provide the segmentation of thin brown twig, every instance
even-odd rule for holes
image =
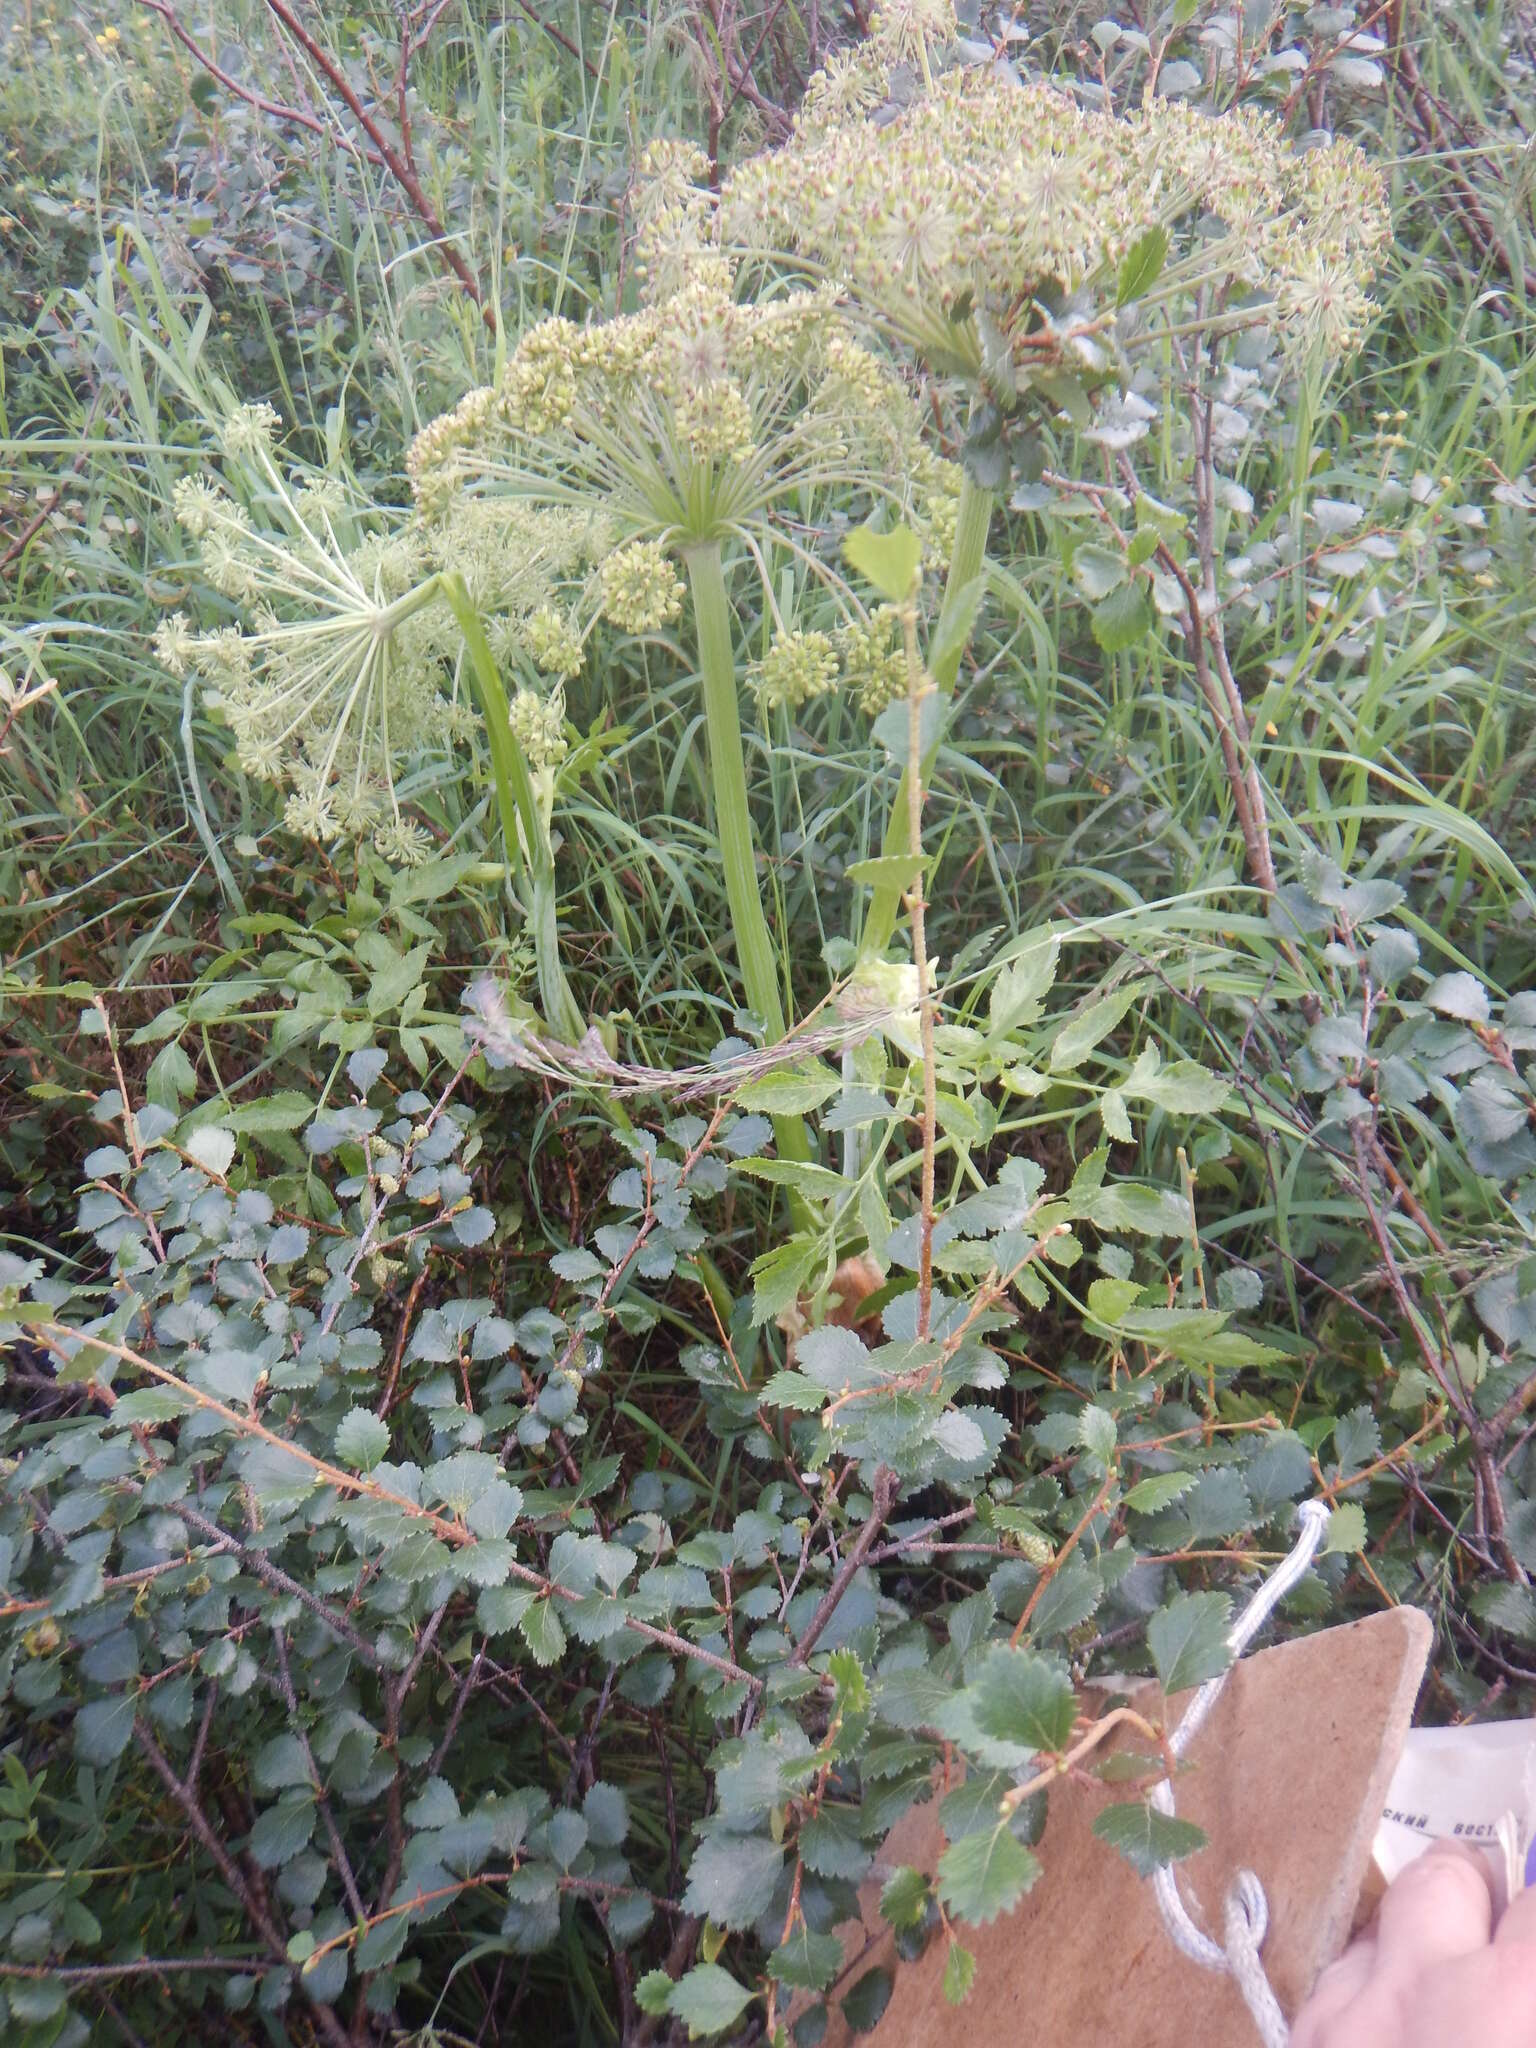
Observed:
[[[574,40],[539,14],[528,0],[514,0],[521,12],[542,31],[581,63],[588,75],[596,81],[600,76],[599,69],[588,59]]]
[[[1358,1187],[1370,1230],[1380,1253],[1386,1279],[1427,1372],[1467,1432],[1477,1484],[1480,1508],[1487,1524],[1486,1534],[1499,1556],[1506,1576],[1515,1583],[1527,1583],[1527,1576],[1507,1537],[1497,1474],[1482,1425],[1463,1388],[1458,1386],[1435,1347],[1409,1294],[1384,1223],[1371,1192],[1366,1140],[1356,1125],[1353,1138],[1358,1174]]]
[[[264,0],[269,12],[301,49],[349,109],[428,230],[441,257],[478,308],[489,331],[499,332],[499,313],[437,213],[412,166],[388,138],[373,115],[369,113],[337,62],[301,23],[285,0]]]
[[[1096,1516],[1105,1505],[1118,1483],[1118,1472],[1112,1466],[1087,1510],[1065,1541],[1041,1571],[1010,1637],[1010,1647],[1017,1647],[1045,1591],[1072,1553]]]
[[[271,99],[243,85],[218,63],[196,40],[168,0],[137,0],[139,4],[161,17],[174,37],[185,47],[204,71],[239,100],[272,117],[293,123],[333,145],[381,167],[385,161],[377,151],[359,143],[326,121],[301,108]]]
[[[863,1564],[888,1518],[899,1490],[897,1475],[888,1468],[882,1468],[874,1478],[871,1510],[856,1540],[788,1659],[790,1666],[803,1665],[831,1622],[854,1577]]]
[[[923,774],[922,717],[924,703],[933,688],[918,654],[916,610],[909,598],[901,613],[908,682],[908,846],[917,866],[906,897],[915,970],[923,1061],[923,1092],[917,1340],[925,1343],[931,1331],[937,1120],[936,1059],[934,1001],[926,942],[926,906],[922,853]]]
[[[134,1723],[134,1737],[142,1753],[186,1818],[194,1836],[209,1855],[224,1882],[277,1964],[301,1984],[300,1972],[289,1962],[285,1940],[270,1914],[215,1833],[193,1790],[179,1778],[146,1722],[140,1717]],[[311,1997],[308,2003],[316,2025],[332,2048],[348,2048],[347,2034],[330,2004]]]

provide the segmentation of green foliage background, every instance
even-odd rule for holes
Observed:
[[[416,870],[286,836],[198,694],[154,660],[156,625],[211,601],[170,502],[238,400],[277,407],[287,456],[403,509],[406,447],[544,314],[607,318],[634,303],[627,207],[640,148],[657,135],[703,141],[726,166],[779,139],[799,78],[856,23],[794,6],[729,16],[724,40],[687,7],[574,6],[539,20],[471,4],[424,10],[402,100],[395,10],[299,11],[333,76],[253,0],[177,17],[234,84],[319,120],[330,141],[211,78],[154,8],[13,9],[0,66],[4,674],[55,689],[0,725],[0,1332],[10,1337],[0,1398],[0,2021],[27,2047],[101,2039],[654,2042],[795,2028],[811,2048],[823,1993],[872,2025],[889,1987],[842,1971],[834,1930],[891,1824],[956,1753],[938,1875],[878,1869],[902,1944],[949,1943],[952,1992],[969,1988],[965,1935],[1051,1875],[1046,1797],[998,1803],[1073,1741],[1077,1685],[1100,1663],[1186,1685],[1221,1667],[1229,1600],[1287,1545],[1295,1501],[1320,1492],[1334,1510],[1326,1556],[1283,1611],[1295,1631],[1410,1600],[1437,1623],[1429,1716],[1531,1712],[1536,1560],[1532,835],[1532,18],[1521,6],[1123,10],[1040,4],[1009,13],[1021,67],[1080,84],[1226,98],[1220,49],[1270,51],[1243,88],[1307,130],[1353,135],[1389,175],[1396,238],[1363,351],[1302,370],[1232,459],[1218,541],[1227,640],[1257,746],[1280,889],[1254,889],[1207,714],[1177,637],[1105,622],[1124,570],[1015,472],[925,814],[927,945],[943,994],[934,1321],[919,1327],[921,1070],[888,1037],[765,1074],[740,999],[696,678],[678,636],[610,637],[570,686],[553,853],[563,962],[577,1002],[627,1067],[689,1071],[735,1047],[727,1091],[615,1095],[565,1067],[534,1074],[463,1025],[487,973],[537,1001],[527,922],[501,862],[492,760],[483,745],[424,754],[401,784],[437,850]],[[880,843],[900,753],[833,696],[749,723],[745,751],[763,897],[784,981],[802,1015],[851,964],[850,920]],[[411,142],[422,197],[503,319],[488,324],[338,92],[335,77]],[[896,1228],[860,1335],[826,1318],[834,1266]],[[1105,1837],[1146,1866],[1195,1847],[1129,1793]],[[772,1116],[810,1120],[814,1163],[771,1151]],[[742,668],[767,645],[769,619],[741,603]],[[1179,459],[1153,437],[1146,461],[1173,497]],[[809,1227],[790,1198],[834,1204],[838,1228]]]

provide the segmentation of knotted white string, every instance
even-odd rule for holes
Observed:
[[[1195,1925],[1183,1903],[1172,1865],[1162,1865],[1153,1878],[1154,1894],[1165,1929],[1178,1949],[1201,1967],[1232,1974],[1266,2048],[1288,2048],[1289,2028],[1266,1976],[1260,1953],[1269,1918],[1263,1883],[1247,1869],[1239,1870],[1226,1899],[1222,1945]],[[1321,1501],[1309,1501],[1296,1510],[1302,1531],[1292,1551],[1252,1598],[1228,1633],[1232,1664],[1195,1693],[1177,1729],[1167,1739],[1173,1756],[1182,1757],[1210,1714],[1237,1660],[1280,1602],[1309,1570],[1325,1533],[1331,1510]],[[1164,1778],[1150,1794],[1151,1805],[1166,1816],[1174,1815],[1173,1782]]]

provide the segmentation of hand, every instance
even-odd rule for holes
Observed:
[[[1292,2030],[1292,2048],[1530,2048],[1536,2041],[1536,1890],[1520,1893],[1494,1928],[1491,1891],[1482,1858],[1460,1845],[1440,1843],[1406,1868],[1385,1892],[1374,1927],[1321,1975]]]

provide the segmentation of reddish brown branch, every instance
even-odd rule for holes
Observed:
[[[894,1471],[883,1467],[875,1476],[871,1510],[858,1536],[788,1660],[791,1666],[803,1665],[832,1620],[854,1577],[862,1566],[888,1519],[899,1491],[899,1481]]]
[[[286,1944],[270,1913],[214,1831],[192,1789],[179,1778],[145,1721],[138,1719],[134,1726],[134,1736],[142,1753],[184,1815],[192,1833],[211,1858],[225,1884],[276,1963],[291,1974],[302,1987],[302,1979],[288,1959]],[[334,2048],[348,2048],[348,2038],[333,2008],[322,2000],[309,1999],[309,2010],[321,2035]]]
[[[292,122],[336,146],[363,157],[376,165],[383,165],[383,158],[374,151],[365,148],[314,114],[290,104],[273,100],[243,85],[221,66],[194,38],[168,0],[139,0],[142,4],[161,17],[174,37],[187,49],[202,69],[239,100],[272,117]]]
[[[363,104],[335,59],[318,43],[283,0],[266,0],[268,11],[298,45],[350,111],[433,238],[439,254],[478,308],[489,330],[498,332],[499,319],[496,307],[485,294],[473,270],[453,242],[412,167]]]

